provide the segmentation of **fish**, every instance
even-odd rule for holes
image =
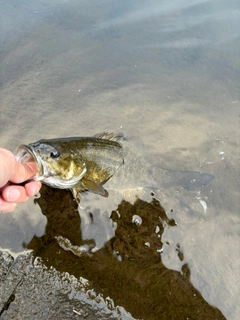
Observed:
[[[140,137],[133,137],[127,138],[123,135],[104,132],[90,137],[76,137],[49,139],[43,139],[27,145],[20,145],[15,158],[21,163],[25,163],[31,161],[35,161],[37,166],[37,173],[33,179],[55,188],[64,189],[70,189],[75,200],[80,204],[80,195],[87,190],[90,193],[108,197],[110,190],[118,191],[127,201],[133,202],[147,190],[151,190],[163,188],[168,188],[172,186],[180,186],[187,190],[194,190],[199,189],[211,182],[214,177],[209,174],[196,171],[174,171],[152,165],[145,156],[144,145]]]
[[[18,162],[23,163],[35,161],[37,168],[37,172],[33,179],[54,188],[65,189],[70,189],[77,203],[80,203],[80,194],[85,191],[95,193],[108,198],[108,193],[103,186],[114,174],[117,169],[124,163],[123,150],[120,141],[124,139],[122,135],[117,135],[110,133],[102,133],[89,137],[74,137],[51,139],[42,139],[36,142],[27,145],[23,144],[19,146],[16,156]]]
[[[124,163],[115,173],[111,179],[109,179],[105,185],[106,189],[116,191],[121,194],[124,200],[131,202],[133,204],[137,198],[143,198],[147,201],[151,201],[151,195],[159,191],[163,194],[165,189],[182,187],[184,189],[191,192],[191,191],[200,190],[207,185],[214,179],[213,175],[204,172],[192,171],[170,170],[159,165],[155,164],[153,165],[146,156],[143,140],[138,136],[133,136],[122,140],[121,144],[123,148]]]

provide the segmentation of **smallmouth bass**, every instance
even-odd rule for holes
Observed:
[[[32,161],[36,162],[38,171],[33,179],[55,188],[66,189],[70,189],[77,203],[80,204],[80,194],[85,191],[98,194],[104,197],[108,197],[108,190],[115,190],[125,197],[124,198],[133,203],[140,194],[141,197],[146,190],[150,190],[162,188],[168,188],[172,186],[180,186],[187,190],[194,190],[199,189],[211,182],[214,177],[212,175],[195,171],[171,171],[158,166],[154,166],[144,157],[144,146],[142,140],[138,137],[126,138],[122,135],[116,135],[112,133],[102,133],[91,137],[75,137],[52,139],[43,139],[28,145],[20,145],[17,152],[16,158],[20,163],[24,163]],[[102,185],[106,184],[105,188]]]
[[[39,181],[54,188],[65,189],[70,189],[75,199],[79,204],[79,194],[84,191],[89,191],[107,197],[109,193],[102,187],[113,175],[118,168],[124,163],[123,152],[120,141],[124,139],[122,135],[117,135],[106,133],[102,133],[91,137],[74,137],[54,139],[43,139],[28,145],[20,145],[17,152],[16,158],[18,162],[23,163],[34,161],[36,162],[38,171],[33,180]]]

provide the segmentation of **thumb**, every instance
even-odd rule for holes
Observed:
[[[33,162],[28,163],[24,164],[18,163],[16,160],[15,167],[15,171],[13,175],[10,180],[11,182],[16,183],[20,183],[25,181],[29,179],[34,177],[37,172],[37,168],[35,163]]]

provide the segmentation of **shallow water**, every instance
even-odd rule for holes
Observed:
[[[0,3],[0,70],[1,130],[0,145],[16,152],[17,146],[45,138],[76,136],[90,136],[104,131],[113,132],[122,132],[127,136],[140,136],[145,144],[145,154],[151,163],[171,170],[188,170],[209,173],[215,177],[211,183],[200,190],[188,191],[174,184],[169,188],[155,191],[155,196],[164,208],[168,217],[174,219],[178,225],[171,228],[165,226],[162,236],[163,249],[161,260],[167,268],[179,271],[186,262],[191,272],[191,282],[209,304],[218,308],[227,319],[238,319],[240,308],[238,303],[240,274],[239,163],[239,136],[240,132],[239,95],[239,47],[240,10],[238,1],[155,1],[120,1],[30,1],[4,1]],[[0,216],[0,245],[2,249],[10,249],[16,253],[21,252],[34,236],[40,237],[44,234],[47,220],[37,205],[30,202],[19,206],[15,212]],[[90,206],[102,207],[103,213],[91,229],[82,211],[82,235],[87,239],[96,237],[99,247],[114,235],[104,208],[116,205],[96,200]],[[184,259],[179,260],[178,249],[183,253]]]

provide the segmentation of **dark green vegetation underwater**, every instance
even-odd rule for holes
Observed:
[[[158,201],[153,198],[151,204],[138,199],[134,205],[124,201],[112,213],[111,219],[117,223],[117,228],[115,232],[115,236],[106,243],[105,247],[92,254],[83,254],[79,257],[61,248],[55,237],[60,235],[70,240],[72,245],[79,246],[86,244],[94,246],[94,240],[82,241],[80,227],[81,219],[77,210],[77,205],[69,191],[54,189],[44,186],[41,190],[41,197],[36,200],[47,219],[45,234],[41,237],[35,237],[25,246],[33,250],[33,254],[42,258],[45,265],[49,267],[53,267],[62,272],[68,272],[78,278],[83,277],[88,279],[91,285],[97,293],[102,293],[104,297],[110,296],[114,301],[116,305],[121,305],[136,318],[151,320],[152,319],[226,319],[219,310],[209,305],[192,285],[190,281],[190,271],[187,265],[183,265],[181,272],[167,269],[161,262],[159,250],[162,246],[161,238],[164,223],[171,227],[175,227],[175,222],[169,219]],[[132,215],[139,215],[142,219],[142,225],[132,223]],[[121,262],[113,256],[117,251],[122,258]],[[179,245],[178,251],[179,259],[184,259]],[[156,226],[160,226],[159,234],[155,232]],[[145,246],[146,241],[151,246]]]

